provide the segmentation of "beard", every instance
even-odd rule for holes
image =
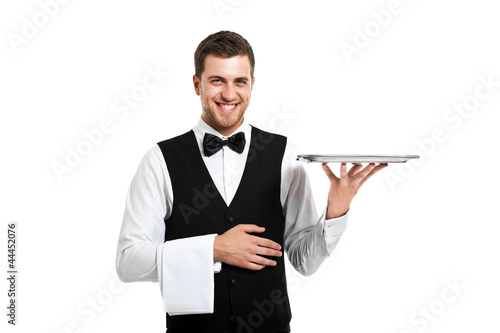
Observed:
[[[223,133],[226,132],[231,132],[235,130],[239,127],[243,121],[244,114],[249,104],[249,98],[245,101],[236,102],[237,104],[236,109],[230,112],[226,112],[222,110],[217,104],[217,103],[210,99],[208,100],[202,100],[202,117],[206,123],[219,132],[224,135],[228,135],[232,133]]]

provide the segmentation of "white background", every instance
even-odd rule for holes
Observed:
[[[491,0],[458,1],[402,0],[382,27],[373,14],[390,8],[390,1],[157,1],[70,1],[52,8],[52,16],[43,13],[42,5],[50,0],[3,2],[0,6],[1,172],[0,176],[1,268],[7,272],[6,231],[8,222],[18,222],[18,326],[7,325],[7,280],[0,282],[1,326],[11,332],[165,332],[165,323],[159,287],[152,283],[121,284],[114,274],[114,258],[126,192],[142,155],[157,142],[191,129],[200,115],[200,103],[192,88],[193,54],[198,43],[209,34],[224,29],[240,32],[253,46],[256,57],[256,81],[247,118],[256,126],[286,134],[307,153],[419,153],[419,164],[391,165],[364,185],[352,204],[348,228],[335,251],[314,276],[304,278],[290,271],[289,278],[294,332],[498,332],[500,297],[498,185],[498,132],[500,97],[500,58],[498,9]],[[85,140],[84,132],[97,128],[103,119],[111,119],[114,128],[74,167],[59,179],[53,168],[54,162],[65,164],[67,153]],[[113,103],[140,86],[149,66],[168,73],[168,77],[125,117],[113,112]],[[328,184],[319,164],[307,164],[319,212],[324,208]],[[474,110],[460,118],[445,118],[449,109],[468,101]],[[346,57],[340,45],[357,46],[357,52]],[[41,26],[25,39],[27,21]],[[481,83],[480,77],[496,82],[489,92]],[[441,131],[440,142],[430,143],[433,131]],[[359,32],[367,27],[372,37],[363,38]],[[477,88],[485,97],[474,105]],[[21,44],[12,43],[14,36],[25,38]],[[418,313],[430,308],[428,318]],[[449,284],[459,284],[458,290],[450,290]],[[216,3],[227,4],[217,12]]]

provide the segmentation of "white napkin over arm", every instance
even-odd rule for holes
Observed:
[[[170,178],[160,149],[155,145],[144,157],[140,164],[128,191],[127,195],[124,215],[118,243],[116,259],[116,267],[119,278],[125,282],[146,281],[159,282],[163,298],[164,310],[171,315],[203,313],[213,313],[214,283],[214,273],[220,271],[221,263],[213,261],[213,242],[216,234],[174,240],[164,242],[165,234],[165,225],[164,218],[170,214],[173,198]]]

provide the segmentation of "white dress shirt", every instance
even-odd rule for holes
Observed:
[[[171,315],[206,313],[213,313],[214,293],[214,275],[220,271],[221,263],[213,260],[213,246],[215,234],[165,241],[165,221],[172,213],[173,194],[171,181],[160,146],[156,145],[144,155],[127,193],[125,210],[117,250],[116,265],[118,275],[123,282],[144,281],[159,282],[162,293],[165,312]],[[309,275],[315,272],[323,261],[333,251],[346,227],[348,214],[335,219],[325,220],[326,211],[318,218],[304,164],[295,160],[298,153],[296,146],[287,140],[281,171],[281,192],[280,197],[285,218],[284,249],[295,269],[303,275]],[[228,206],[235,194],[241,180],[249,150],[251,134],[251,126],[245,122],[233,133],[244,132],[247,140],[244,150],[240,155],[226,146],[210,157],[204,156],[202,143],[205,133],[213,134],[223,139],[228,138],[223,136],[208,125],[201,118],[193,130],[204,162],[220,194]]]

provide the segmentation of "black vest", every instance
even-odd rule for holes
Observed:
[[[256,224],[266,228],[265,232],[257,235],[275,241],[283,247],[285,221],[280,198],[281,176],[281,168],[286,142],[286,137],[265,132],[252,126],[252,132],[249,151],[241,182],[229,207],[219,193],[202,159],[193,131],[159,143],[170,175],[173,191],[173,206],[171,216],[165,220],[165,241],[215,233],[220,235],[238,224]],[[188,332],[193,333],[212,332],[216,333],[229,332],[243,333],[274,332],[288,327],[291,317],[291,313],[287,292],[284,261],[282,257],[272,257],[278,262],[275,267],[268,266],[261,270],[255,271],[224,264],[220,273],[214,275],[215,288],[214,313],[210,314],[167,316],[167,332],[172,333]]]

